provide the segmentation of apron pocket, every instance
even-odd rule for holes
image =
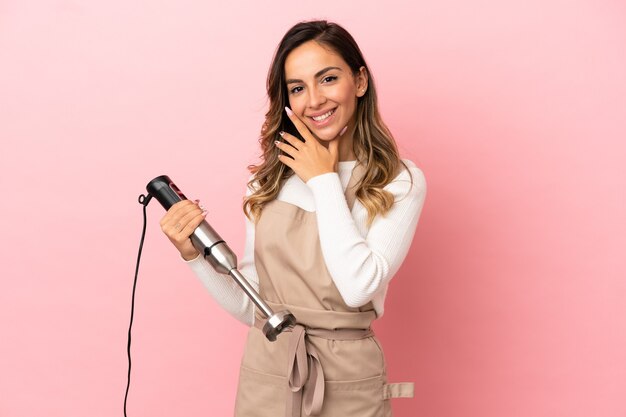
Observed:
[[[241,365],[235,404],[235,409],[234,413],[235,417],[279,417],[284,416],[285,411],[286,393],[286,378],[269,374],[267,374]]]
[[[322,412],[322,416],[344,416],[373,417],[392,417],[390,401],[384,397],[384,388],[386,384],[386,378],[384,374],[376,377],[347,381],[326,381],[326,388],[324,402]]]

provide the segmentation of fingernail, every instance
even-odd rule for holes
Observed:
[[[274,141],[275,145],[277,145],[281,142],[278,141]]]
[[[348,126],[347,125],[340,131],[339,136],[342,136],[345,132],[347,130]]]
[[[294,113],[293,112],[287,105],[285,108],[286,113],[287,111],[288,116],[290,116]]]
[[[281,130],[280,132],[279,130],[279,134],[282,138],[284,134],[284,131]]]

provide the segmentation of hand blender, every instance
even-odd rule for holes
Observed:
[[[296,321],[294,315],[287,310],[274,313],[271,309],[238,270],[236,256],[226,243],[209,224],[205,219],[196,229],[190,237],[193,245],[213,267],[218,272],[231,276],[260,310],[267,320],[262,330],[269,341],[275,341],[278,334],[289,327],[295,325]],[[167,175],[162,175],[149,182],[147,186],[148,193],[157,199],[167,211],[175,203],[187,199]]]

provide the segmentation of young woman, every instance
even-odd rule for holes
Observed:
[[[243,205],[246,221],[246,245],[238,267],[274,311],[289,309],[299,322],[270,343],[261,332],[263,317],[231,278],[215,272],[192,245],[189,237],[207,214],[198,201],[183,201],[173,205],[160,222],[163,231],[219,304],[250,328],[241,364],[235,416],[294,416],[391,417],[390,397],[413,397],[413,383],[387,383],[384,353],[369,325],[382,315],[388,286],[408,252],[425,199],[426,183],[422,171],[410,160],[400,158],[394,139],[379,115],[374,80],[353,37],[339,25],[323,21],[308,21],[293,25],[280,42],[268,74],[267,88],[270,104],[261,133],[262,163],[250,166],[251,175]]]

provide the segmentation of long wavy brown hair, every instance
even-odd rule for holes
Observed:
[[[259,140],[262,152],[260,164],[247,166],[253,176],[247,184],[254,192],[243,200],[243,213],[251,220],[250,212],[256,221],[260,215],[264,205],[276,198],[284,181],[294,175],[294,171],[279,160],[280,149],[275,146],[274,141],[279,139],[278,131],[291,131],[283,108],[289,104],[284,68],[286,59],[290,52],[307,41],[313,40],[324,46],[329,47],[341,56],[355,75],[364,66],[368,76],[368,86],[364,95],[358,98],[356,112],[356,126],[353,138],[353,150],[358,162],[365,166],[365,174],[356,187],[356,197],[368,211],[368,228],[378,214],[384,215],[394,203],[394,196],[383,188],[393,180],[400,171],[402,164],[411,173],[405,163],[400,159],[395,140],[379,114],[375,84],[371,73],[355,40],[344,28],[337,24],[323,20],[313,20],[298,23],[288,30],[282,39],[274,55],[267,77],[267,92],[269,99],[269,108],[266,114]],[[411,186],[414,180],[411,175]]]

